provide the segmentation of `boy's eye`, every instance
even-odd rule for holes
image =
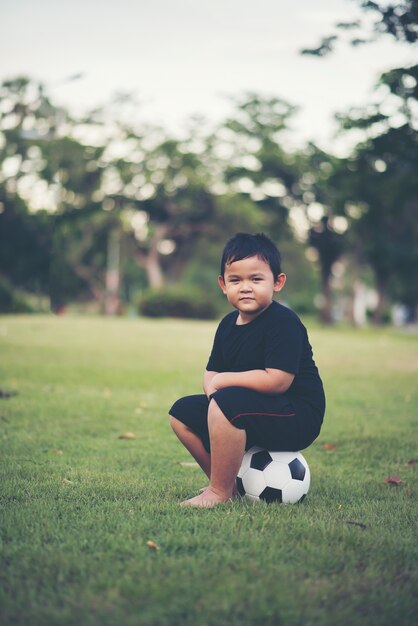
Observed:
[[[261,282],[263,279],[260,277],[254,277],[253,280],[255,282]]]

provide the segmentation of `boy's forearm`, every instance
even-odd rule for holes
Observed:
[[[247,388],[261,393],[272,394],[277,394],[284,393],[290,386],[295,376],[285,371],[268,369],[263,370],[252,370],[241,372],[225,372],[217,374],[211,378],[210,384],[212,388],[219,389],[232,386],[238,386]]]

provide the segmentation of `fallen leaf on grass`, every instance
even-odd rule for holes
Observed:
[[[72,485],[73,483],[74,482],[66,478],[65,477],[62,481],[62,484],[67,485]]]
[[[336,448],[336,444],[330,443],[326,443],[322,445],[322,449],[329,451],[334,451]]]
[[[150,549],[154,550],[158,550],[160,549],[158,545],[153,541],[152,540],[148,540],[146,543],[146,544]]]
[[[134,439],[136,438],[135,434],[131,432],[126,432],[122,434],[117,438],[121,439],[125,439],[129,440]]]
[[[390,484],[399,485],[403,483],[403,480],[398,476],[394,475],[386,478],[385,478],[384,482],[388,484]]]
[[[178,462],[179,465],[185,467],[197,468],[199,467],[198,463],[194,462]]]
[[[412,459],[410,460],[405,464],[410,467],[416,465],[418,462],[418,460],[416,459]]]

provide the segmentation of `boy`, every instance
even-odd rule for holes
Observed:
[[[209,479],[211,484],[195,496],[180,505],[211,508],[236,496],[236,479],[245,450],[255,445],[278,451],[296,451],[308,447],[319,434],[325,410],[325,398],[322,383],[314,361],[306,330],[295,313],[273,300],[273,294],[282,291],[287,277],[281,270],[281,256],[274,243],[266,235],[238,233],[227,242],[221,259],[221,273],[218,280],[221,289],[235,310],[224,317],[217,329],[212,350],[203,379],[204,394],[184,397],[177,401],[170,410],[171,425],[179,439],[196,460]]]

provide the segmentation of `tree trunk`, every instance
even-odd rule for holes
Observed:
[[[107,257],[106,280],[106,285],[104,309],[106,315],[116,315],[120,310],[120,301],[119,297],[120,281],[120,237],[118,229],[112,229],[108,235]]]
[[[321,285],[322,303],[320,311],[320,318],[323,323],[328,325],[333,323],[332,310],[332,305],[331,278],[331,272],[322,272]]]
[[[376,308],[373,315],[372,321],[374,325],[381,325],[384,321],[384,316],[387,306],[388,300],[387,298],[386,285],[384,281],[376,280],[377,284],[378,300]]]
[[[157,249],[152,249],[147,256],[145,262],[145,269],[147,273],[147,276],[150,287],[155,288],[161,288],[165,285],[165,281],[164,277],[159,260],[159,254]]]
[[[160,255],[158,248],[160,242],[164,240],[168,233],[168,226],[164,224],[158,224],[155,229],[151,239],[149,250],[145,252],[138,249],[136,253],[136,259],[139,265],[146,270],[149,286],[153,288],[162,288],[165,284],[165,280],[160,261]]]
[[[74,261],[71,261],[70,265],[74,272],[87,283],[89,289],[95,300],[99,302],[102,308],[103,308],[105,297],[105,290],[104,288],[95,277],[96,271],[94,267],[92,271],[89,267],[88,267]]]

